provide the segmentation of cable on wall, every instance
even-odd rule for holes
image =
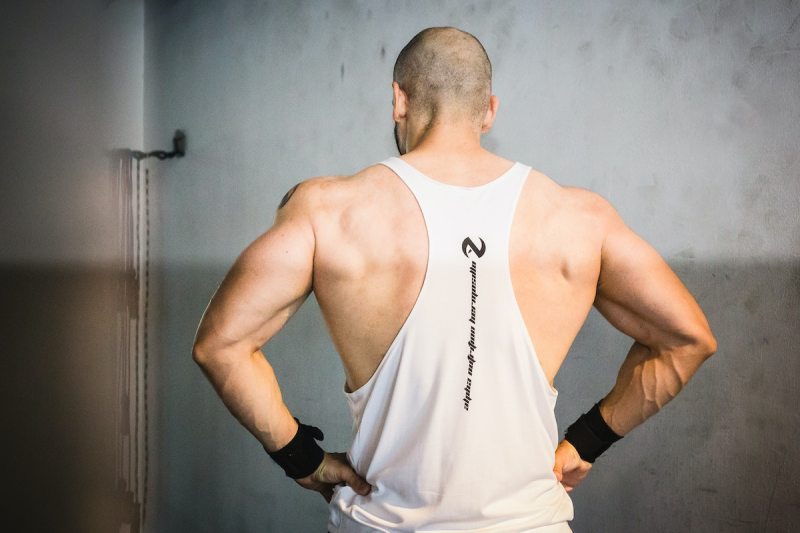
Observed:
[[[148,322],[149,315],[150,219],[150,173],[145,160],[152,157],[161,160],[184,156],[186,151],[186,137],[183,131],[176,130],[173,140],[173,150],[145,152],[127,149],[114,150],[115,191],[118,204],[122,269],[119,286],[117,322],[118,342],[116,376],[118,402],[115,411],[115,422],[117,429],[116,475],[117,483],[116,489],[120,513],[119,531],[139,533],[145,523],[147,506],[149,437],[148,386],[149,333]]]

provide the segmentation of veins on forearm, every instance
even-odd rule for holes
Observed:
[[[687,376],[681,374],[679,360],[681,356],[670,352],[657,352],[637,342],[633,345],[620,370],[615,386],[603,402],[604,413],[607,417],[607,422],[612,429],[620,435],[624,435],[660,410],[680,392],[688,380]]]

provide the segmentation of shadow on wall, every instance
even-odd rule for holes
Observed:
[[[720,345],[717,354],[702,367],[679,396],[599,459],[585,484],[572,494],[575,505],[574,531],[790,531],[800,516],[800,459],[795,452],[800,424],[798,381],[800,371],[798,314],[800,309],[800,262],[745,263],[739,262],[706,264],[694,261],[671,265],[705,310]],[[236,529],[234,517],[269,531],[319,530],[326,517],[325,507],[313,498],[305,499],[267,466],[253,438],[225,411],[191,359],[190,347],[197,324],[208,300],[229,266],[167,267],[163,273],[163,351],[172,355],[161,359],[163,422],[160,481],[168,488],[160,490],[159,525],[164,530],[213,524],[221,531]],[[350,422],[345,409],[338,409],[342,374],[317,307],[311,298],[265,349],[291,410],[325,426],[327,447],[348,446]],[[555,383],[560,392],[557,414],[561,436],[567,424],[609,391],[631,341],[592,311]],[[192,445],[195,457],[186,457],[185,448]],[[297,508],[297,514],[275,510]],[[204,483],[194,483],[202,470]],[[256,506],[251,495],[260,494]]]
[[[796,443],[800,435],[800,387],[797,382],[800,375],[800,262],[782,261],[763,263],[737,261],[730,263],[674,263],[670,264],[704,309],[719,344],[717,353],[702,366],[681,394],[650,419],[630,433],[595,463],[586,489],[573,492],[576,511],[573,531],[711,531],[794,531],[800,516],[800,463]],[[562,386],[571,400],[580,403],[559,421],[566,424],[607,392],[630,341],[599,320],[583,329],[562,371]],[[593,358],[601,359],[602,375],[592,374]],[[609,346],[616,346],[617,351],[609,354]]]
[[[586,483],[573,493],[576,531],[792,531],[800,516],[800,456],[796,453],[800,427],[800,356],[800,262],[702,264],[692,262],[671,264],[704,308],[720,345],[717,353],[701,368],[683,392],[660,413],[630,433],[598,461]],[[114,500],[117,318],[120,272],[110,269],[2,265],[0,269],[0,292],[4,306],[0,325],[6,380],[3,392],[7,446],[5,455],[12,488],[6,522],[24,531],[112,531],[122,511]],[[250,523],[263,524],[269,531],[310,530],[319,526],[326,510],[313,498],[313,508],[295,513],[275,513],[284,504],[282,490],[270,490],[261,503],[230,490],[230,479],[240,476],[257,495],[271,482],[297,497],[281,476],[263,477],[245,472],[256,461],[267,465],[253,438],[226,412],[191,357],[191,343],[202,312],[229,265],[161,269],[163,317],[159,351],[151,357],[160,379],[150,386],[159,399],[162,432],[158,437],[161,471],[152,476],[161,482],[158,530],[204,530],[202,524],[219,523],[221,531],[229,531],[219,512],[251,517]],[[289,407],[314,414],[309,423],[326,423],[326,446],[347,446],[351,420],[331,400],[341,401],[341,372],[313,297],[264,350],[275,368]],[[555,382],[560,394],[557,409],[560,430],[610,389],[630,341],[592,312]],[[248,445],[251,455],[232,445],[232,438]],[[227,469],[214,462],[237,461],[239,468]],[[214,503],[227,496],[224,508]]]
[[[574,531],[791,531],[800,515],[800,459],[795,452],[800,418],[798,412],[800,263],[734,264],[684,263],[672,265],[706,311],[719,342],[719,351],[694,377],[681,395],[601,457],[584,485],[574,492]],[[4,394],[11,447],[6,451],[13,491],[7,523],[43,531],[110,531],[119,519],[113,498],[115,464],[114,447],[115,357],[118,274],[109,270],[5,266],[0,269],[0,285],[6,308],[1,323],[7,382]],[[285,479],[246,475],[247,462],[261,460],[245,453],[243,470],[227,470],[199,459],[224,462],[237,449],[220,434],[195,434],[198,427],[227,426],[245,443],[252,439],[221,407],[213,412],[194,409],[180,396],[188,391],[217,403],[188,352],[199,316],[228,267],[164,269],[165,290],[162,300],[170,309],[162,343],[165,349],[156,363],[163,375],[157,389],[166,428],[160,439],[161,457],[182,456],[182,461],[162,461],[157,477],[171,489],[161,491],[160,526],[203,529],[201,524],[216,523],[225,531],[215,492],[229,485],[221,477],[243,476],[256,492],[270,482],[285,484]],[[267,348],[290,406],[318,405],[339,392],[341,371],[332,384],[330,374],[334,364],[308,365],[295,352],[324,350],[329,344],[320,315],[311,299]],[[611,386],[629,341],[592,314],[555,383],[560,392],[558,413],[560,429]],[[233,493],[225,513],[241,514],[266,527],[318,527],[325,516],[324,504],[298,513],[275,513],[284,495],[266,496],[260,506]],[[350,420],[327,420],[330,445],[346,445]],[[318,391],[298,390],[285,378],[300,372],[308,382],[326,384]],[[198,485],[195,481],[200,470],[210,479]],[[186,455],[185,440],[193,440],[194,452]]]
[[[0,270],[0,292],[3,308],[0,332],[6,379],[3,389],[5,457],[8,463],[6,474],[8,511],[2,521],[14,531],[114,531],[120,522],[120,510],[115,502],[116,460],[115,414],[118,404],[116,375],[118,302],[120,270],[68,267],[2,266]]]

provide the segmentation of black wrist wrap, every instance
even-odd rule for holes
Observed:
[[[324,457],[324,451],[315,440],[324,440],[324,435],[320,429],[316,427],[300,423],[298,419],[294,417],[299,425],[298,431],[292,440],[281,449],[271,452],[265,448],[268,454],[285,472],[288,477],[298,479],[305,477],[313,473],[321,463]]]
[[[615,442],[622,438],[609,427],[600,414],[600,400],[588,412],[580,416],[567,430],[564,438],[574,446],[583,460],[592,463]]]

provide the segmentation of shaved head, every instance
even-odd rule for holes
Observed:
[[[393,78],[408,97],[409,112],[427,118],[429,125],[445,117],[449,120],[465,120],[479,125],[487,110],[491,93],[491,64],[485,49],[478,39],[471,34],[453,27],[432,27],[423,30],[413,37],[401,51],[394,66]]]

